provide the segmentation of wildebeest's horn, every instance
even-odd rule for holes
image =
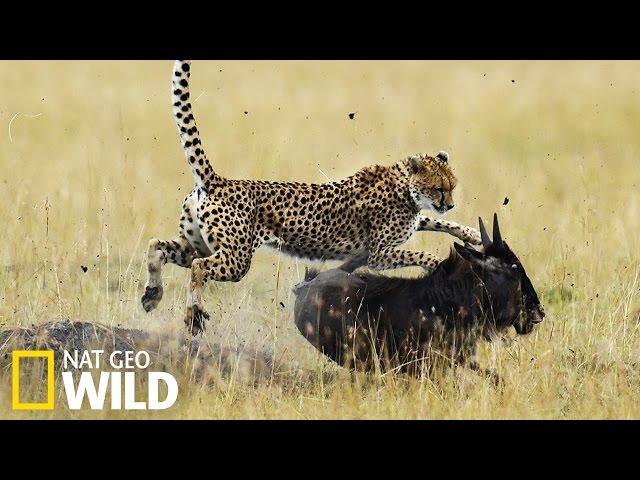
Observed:
[[[491,240],[487,232],[481,217],[478,218],[479,222],[479,227],[481,236],[482,244],[485,248],[489,247],[491,243]]]
[[[493,242],[497,248],[503,248],[503,243],[500,231],[498,222],[497,213],[494,213],[493,224]]]

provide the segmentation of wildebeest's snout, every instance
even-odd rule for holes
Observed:
[[[517,320],[514,324],[514,327],[517,333],[521,335],[525,335],[531,333],[536,325],[542,322],[545,316],[545,314],[541,307],[537,307],[533,308],[530,308],[523,312],[521,314]]]
[[[537,309],[533,309],[528,312],[529,321],[534,324],[537,324],[543,321],[545,314],[543,310],[539,309],[535,308]]]

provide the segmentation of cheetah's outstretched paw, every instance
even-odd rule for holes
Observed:
[[[141,299],[142,306],[146,312],[150,312],[151,310],[155,309],[162,298],[163,294],[163,290],[162,286],[150,287],[146,285],[145,291]]]
[[[196,305],[192,306],[193,307],[188,307],[184,321],[187,327],[191,334],[195,336],[199,333],[205,331],[205,321],[209,320],[210,317],[208,313]]]
[[[469,230],[465,232],[464,238],[460,238],[465,242],[466,242],[470,243],[474,245],[482,245],[482,241],[481,236],[479,230],[470,227],[467,229]]]

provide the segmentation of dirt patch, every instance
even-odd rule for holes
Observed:
[[[108,355],[114,351],[147,351],[151,358],[151,370],[162,370],[181,373],[199,383],[232,378],[248,382],[262,382],[272,378],[275,366],[270,354],[247,348],[239,349],[224,346],[202,337],[195,338],[184,335],[159,332],[146,332],[142,330],[113,327],[86,322],[71,322],[65,320],[34,325],[30,328],[11,328],[0,330],[0,369],[5,372],[9,370],[12,350],[52,350],[57,368],[62,365],[63,351],[102,349]],[[62,369],[56,368],[57,373]]]

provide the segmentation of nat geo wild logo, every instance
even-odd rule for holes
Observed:
[[[95,410],[111,409],[116,410],[163,410],[172,406],[178,397],[178,385],[174,376],[164,371],[149,371],[150,357],[147,351],[114,351],[106,356],[104,350],[64,350],[61,365],[62,371],[61,376],[67,405],[70,410],[78,410],[88,403],[90,409]],[[53,410],[55,406],[55,396],[56,368],[53,350],[28,351],[24,350],[12,351],[12,406],[14,410]],[[42,376],[21,375],[20,363],[25,359],[43,359],[46,363],[46,399],[24,399],[31,390],[27,388],[29,382],[42,382]],[[138,386],[146,375],[147,392],[140,392]],[[112,371],[98,371],[108,366]],[[97,370],[93,374],[89,371],[80,371],[87,369]],[[21,390],[29,390],[21,394]],[[142,398],[145,393],[147,398]]]

